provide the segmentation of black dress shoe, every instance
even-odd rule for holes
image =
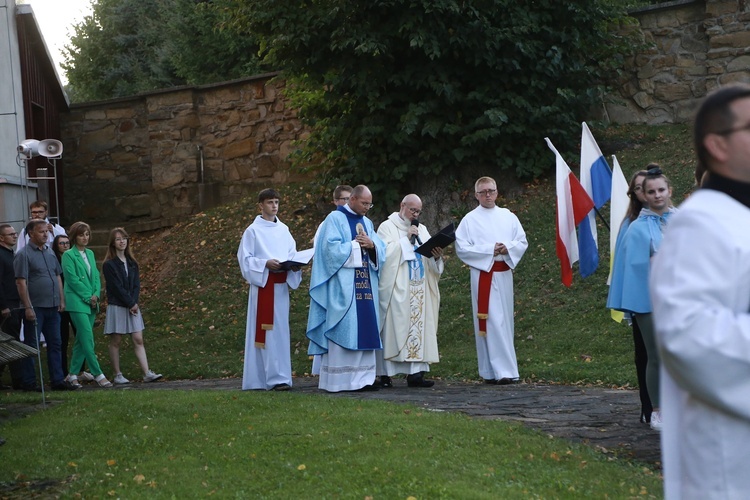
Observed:
[[[76,387],[76,386],[67,381],[64,381],[60,383],[52,386],[51,389],[54,391],[73,391],[77,390],[81,387],[80,386]]]
[[[484,383],[487,384],[493,385],[497,385],[498,381],[495,379],[484,379]]]
[[[367,385],[361,388],[354,391],[355,392],[371,392],[380,390],[380,386],[373,384],[369,385]]]
[[[502,378],[497,381],[498,386],[499,385],[511,385],[516,383],[516,379],[506,378]]]
[[[39,386],[35,386],[31,385],[33,386],[21,386],[21,390],[25,392],[42,392],[42,388]]]
[[[407,387],[419,387],[426,388],[434,386],[434,381],[430,380],[426,380],[421,372],[417,374],[407,375]]]
[[[393,386],[392,380],[391,377],[387,376],[380,376],[380,384],[382,388],[392,388]]]
[[[291,386],[285,383],[281,383],[283,384],[278,384],[274,386],[273,386],[272,390],[275,391],[286,391],[291,390]]]

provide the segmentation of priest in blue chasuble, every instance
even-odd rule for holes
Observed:
[[[311,300],[306,337],[310,339],[309,355],[322,355],[319,382],[319,388],[331,392],[363,390],[375,390],[376,362],[375,350],[382,350],[378,304],[378,285],[379,271],[385,260],[385,245],[375,232],[372,222],[365,215],[372,206],[372,194],[366,186],[360,185],[354,188],[348,203],[329,214],[322,224],[316,240],[310,287]]]

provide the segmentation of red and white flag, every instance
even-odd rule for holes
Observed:
[[[556,157],[556,251],[561,267],[561,281],[567,287],[572,286],[572,266],[579,258],[577,237],[575,228],[587,215],[594,207],[594,203],[565,161],[548,138],[544,138],[549,147],[554,153]]]

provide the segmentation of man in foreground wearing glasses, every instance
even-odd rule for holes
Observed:
[[[694,143],[698,158],[697,170],[710,172],[701,188],[684,202],[666,230],[660,250],[653,261],[650,280],[654,324],[661,355],[661,404],[665,426],[661,433],[666,499],[689,498],[750,498],[750,476],[747,465],[750,458],[750,314],[750,120],[750,85],[737,85],[723,88],[713,93],[704,101],[695,118]]]
[[[386,245],[385,263],[380,272],[379,290],[380,298],[380,313],[382,320],[381,338],[384,350],[378,353],[378,371],[382,387],[392,387],[390,376],[406,373],[408,387],[431,387],[435,381],[424,380],[424,373],[429,371],[430,363],[437,363],[439,359],[437,341],[438,316],[440,300],[438,282],[444,268],[441,247],[433,249],[432,258],[424,257],[413,250],[431,238],[425,226],[419,223],[418,218],[422,211],[422,200],[415,194],[408,194],[401,203],[400,211],[392,213],[378,228],[378,235]]]
[[[489,177],[482,177],[475,182],[475,197],[481,204],[463,218],[456,231],[456,251],[459,258],[470,267],[471,291],[476,345],[478,358],[479,373],[486,383],[503,385],[514,383],[519,377],[514,344],[513,270],[519,263],[528,246],[525,233],[518,218],[507,209],[496,206],[497,188],[495,180]]]
[[[19,341],[24,310],[20,305],[20,298],[17,289],[14,268],[14,250],[18,237],[16,230],[9,224],[0,224],[0,330]],[[34,389],[34,386],[24,387],[23,382],[23,370],[27,368],[34,370],[30,357],[10,363],[10,371],[13,389]],[[0,374],[2,374],[5,365],[0,365]]]
[[[310,286],[311,299],[306,336],[311,340],[308,351],[310,355],[322,355],[319,382],[319,388],[331,392],[375,389],[376,363],[375,350],[382,349],[379,333],[378,296],[378,274],[384,262],[386,247],[375,233],[372,222],[365,215],[372,206],[372,194],[366,186],[358,185],[352,192],[349,202],[328,215],[322,225],[316,242]]]
[[[65,229],[61,226],[57,224],[53,224],[48,218],[48,206],[46,202],[42,200],[36,200],[30,204],[30,220],[44,220],[47,224],[47,231],[48,245],[51,245],[55,237],[59,235],[66,235]],[[17,243],[17,250],[21,250],[28,242],[29,238],[24,227],[22,230]]]

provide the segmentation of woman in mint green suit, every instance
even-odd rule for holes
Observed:
[[[68,381],[74,385],[80,385],[75,374],[80,373],[84,359],[97,383],[100,387],[112,387],[112,384],[103,374],[94,350],[93,326],[99,307],[99,297],[101,290],[101,281],[94,254],[91,250],[87,248],[90,240],[90,226],[83,222],[75,222],[67,233],[73,244],[71,248],[63,254],[62,263],[66,309],[77,332],[73,349],[69,372]]]

